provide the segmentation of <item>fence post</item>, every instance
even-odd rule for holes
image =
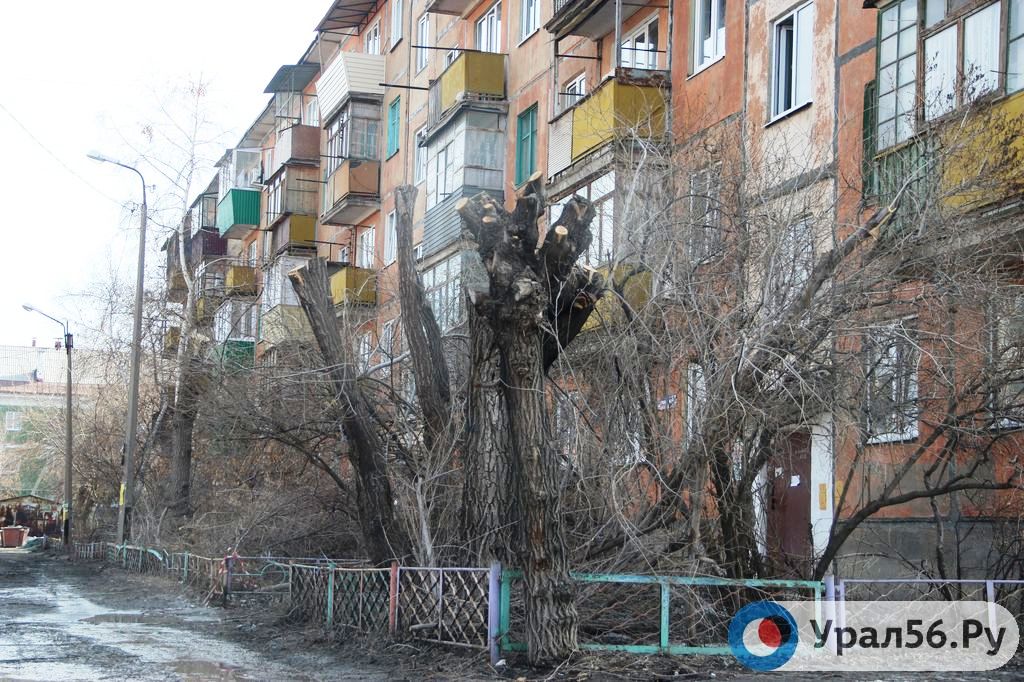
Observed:
[[[490,566],[488,577],[488,646],[491,664],[496,665],[500,659],[500,652],[499,643],[501,616],[501,562],[493,561]]]
[[[509,642],[511,599],[511,573],[501,569],[500,594],[499,642],[501,646],[507,647]]]
[[[670,607],[671,592],[669,583],[666,581],[661,581],[661,588],[660,621],[660,646],[663,652],[667,652],[669,645]]]
[[[184,552],[184,563],[182,583],[187,583],[188,579],[189,555],[189,552]]]
[[[993,580],[986,580],[985,584],[988,616],[989,626],[992,632],[997,632],[996,613],[995,608],[996,602],[996,598]]]
[[[328,562],[328,569],[329,573],[328,580],[328,590],[326,604],[326,623],[329,628],[333,625],[333,609],[335,578],[335,566],[332,562]]]
[[[399,567],[397,561],[392,561],[390,569],[389,590],[389,634],[394,638],[397,632],[398,612]]]
[[[224,606],[228,604],[232,578],[232,568],[233,560],[232,556],[228,555],[224,558],[225,567],[224,590],[223,598]]]
[[[835,577],[827,574],[824,578],[824,602],[822,605],[822,613],[821,620],[827,624],[836,622],[836,592]],[[830,650],[835,651],[835,628],[825,633]]]

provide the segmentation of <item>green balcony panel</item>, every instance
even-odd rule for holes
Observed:
[[[217,227],[221,237],[230,238],[242,238],[247,231],[260,225],[260,206],[261,192],[255,189],[230,189],[218,205],[217,218]]]

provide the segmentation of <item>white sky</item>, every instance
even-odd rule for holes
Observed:
[[[235,143],[269,100],[262,91],[281,64],[296,63],[315,36],[315,24],[327,11],[331,0],[177,0],[169,3],[150,0],[0,0],[0,138],[3,142],[0,169],[0,344],[28,345],[34,336],[45,346],[62,333],[56,324],[20,307],[27,302],[55,317],[69,319],[79,347],[104,345],[102,335],[94,329],[108,298],[103,288],[116,277],[123,286],[133,286],[137,256],[139,182],[132,172],[85,158],[92,149],[139,167],[158,197],[168,187],[158,171],[141,157],[142,148],[170,159],[174,152],[160,145],[161,131],[170,127],[160,104],[182,102],[176,92],[201,78],[208,86],[202,113],[210,123],[205,134],[208,160]],[[147,268],[150,282],[157,286],[163,274],[160,244],[167,233],[151,223],[148,236]],[[147,143],[142,131],[147,124],[158,129],[153,142]],[[212,172],[204,169],[195,182],[205,186]]]

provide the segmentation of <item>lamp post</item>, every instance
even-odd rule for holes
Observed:
[[[90,152],[87,156],[96,161],[113,164],[132,171],[137,174],[142,184],[142,199],[136,285],[131,353],[131,362],[124,453],[124,469],[119,509],[117,539],[120,545],[130,540],[131,512],[134,500],[133,492],[134,480],[134,460],[137,432],[138,395],[141,352],[141,332],[144,280],[147,215],[146,184],[143,174],[134,167],[96,152]]]
[[[72,475],[73,441],[72,418],[72,360],[73,336],[68,329],[68,324],[39,310],[28,304],[23,304],[23,309],[29,312],[35,312],[53,321],[62,326],[64,333],[64,343],[67,358],[65,440],[64,483],[64,495],[65,513],[62,529],[62,534],[65,550],[70,552],[71,544],[72,512],[73,508]]]

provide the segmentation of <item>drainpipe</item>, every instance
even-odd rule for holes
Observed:
[[[614,50],[612,64],[612,68],[613,76],[620,64],[621,43],[622,33],[622,0],[615,0],[615,23]]]

